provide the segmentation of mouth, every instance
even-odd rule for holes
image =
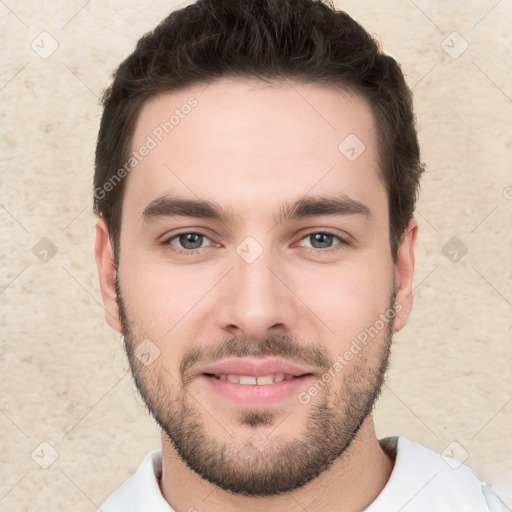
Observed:
[[[231,358],[208,366],[199,370],[198,374],[210,376],[219,380],[225,380],[231,382],[237,382],[243,385],[262,385],[276,383],[309,374],[313,374],[314,369],[306,367],[302,367],[292,362],[280,359],[275,359],[267,358],[259,359],[252,357],[245,357],[241,358]]]
[[[227,374],[226,373],[220,374],[205,373],[204,375],[218,380],[241,384],[242,385],[256,385],[263,386],[290,380],[295,379],[299,379],[303,377],[312,375],[312,373],[307,373],[300,375],[293,375],[280,372],[272,374],[260,376],[249,375]]]
[[[213,395],[239,407],[252,407],[269,406],[298,395],[300,391],[310,385],[315,378],[315,374],[308,368],[302,368],[295,364],[281,360],[239,358],[220,362],[203,369],[196,377],[206,388]]]

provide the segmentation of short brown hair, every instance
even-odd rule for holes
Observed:
[[[184,8],[173,12],[156,27],[139,40],[134,51],[122,62],[114,74],[113,82],[105,92],[102,101],[104,109],[97,141],[94,183],[94,213],[105,219],[112,239],[116,264],[119,260],[119,237],[125,173],[118,173],[128,162],[136,120],[144,102],[159,93],[172,92],[225,77],[277,80],[293,79],[305,83],[317,84],[355,92],[367,100],[375,116],[382,177],[387,189],[390,210],[389,231],[392,254],[394,258],[402,235],[413,215],[423,166],[420,159],[411,92],[396,60],[381,51],[377,42],[365,29],[347,14],[320,0],[199,0]]]

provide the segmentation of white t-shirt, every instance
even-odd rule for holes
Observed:
[[[465,465],[459,465],[453,459],[445,458],[421,445],[400,436],[385,439],[380,441],[384,449],[392,455],[396,452],[394,468],[386,485],[379,495],[363,512],[511,512],[490,486]],[[159,486],[162,460],[160,449],[149,453],[143,460],[135,474],[122,484],[101,506],[98,512],[175,512],[162,496]]]

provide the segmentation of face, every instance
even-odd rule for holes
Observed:
[[[390,252],[388,203],[385,185],[380,176],[373,115],[365,101],[354,95],[312,85],[266,84],[225,80],[150,99],[142,108],[133,137],[133,149],[152,146],[127,178],[122,213],[119,266],[113,280],[111,251],[106,227],[99,221],[96,251],[108,322],[123,333],[132,371],[142,397],[182,460],[202,477],[224,489],[244,495],[273,495],[304,485],[344,455],[368,415],[379,392],[386,369],[392,333],[403,326],[410,308],[415,224],[412,220],[394,262]],[[164,124],[177,111],[172,128]]]

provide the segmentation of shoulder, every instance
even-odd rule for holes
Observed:
[[[151,510],[155,512],[172,512],[171,508],[160,492],[159,483],[159,477],[161,473],[162,456],[160,450],[154,450],[146,455],[135,473],[110,495],[100,507],[97,512],[141,512],[145,510]]]
[[[400,510],[404,512],[443,511],[450,512],[456,510],[460,512],[504,512],[509,510],[496,494],[490,485],[479,477],[468,467],[448,457],[444,457],[420,444],[399,436],[380,441],[386,451],[394,446],[396,451],[395,465],[387,484],[375,501],[367,508],[366,512],[383,512],[389,510]]]

